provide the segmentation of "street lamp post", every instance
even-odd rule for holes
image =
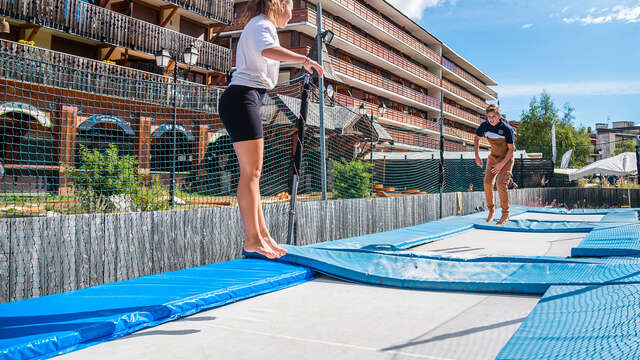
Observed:
[[[173,81],[174,85],[173,100],[173,110],[172,133],[173,137],[171,165],[170,182],[170,205],[173,207],[175,203],[175,173],[177,149],[177,96],[178,90],[177,86],[178,64],[178,57],[177,53],[170,53],[167,49],[163,49],[155,53],[156,64],[160,67],[166,70],[171,60],[173,60],[174,64]],[[195,46],[192,44],[183,51],[183,60],[189,67],[194,65],[198,62],[199,53]]]
[[[373,186],[373,181],[374,169],[373,162],[374,140],[373,134],[374,130],[374,123],[375,121],[373,111],[370,114],[370,154],[371,176],[371,182]],[[383,116],[386,112],[387,106],[383,103],[381,103],[378,108],[378,113]],[[363,102],[359,108],[359,114],[363,116],[367,116],[367,111]]]

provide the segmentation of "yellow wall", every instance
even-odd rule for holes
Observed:
[[[46,28],[41,28],[34,38],[35,46],[48,49],[51,49],[51,42],[52,34],[51,30],[45,29]],[[21,30],[20,39],[27,40],[31,35],[33,29]]]

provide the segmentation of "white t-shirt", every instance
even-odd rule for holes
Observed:
[[[275,47],[280,46],[277,30],[273,23],[263,14],[261,14],[251,19],[244,28],[237,45],[236,56],[236,70],[232,75],[230,85],[240,85],[258,88],[272,89],[277,85],[280,62],[275,60],[269,59],[262,55],[263,50]]]

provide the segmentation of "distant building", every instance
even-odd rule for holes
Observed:
[[[602,123],[596,123],[595,135],[596,147],[597,160],[611,157],[615,155],[615,151],[621,144],[623,140],[635,140],[640,134],[640,126],[636,126],[632,121],[619,121],[612,123],[612,128],[608,128],[608,124]]]

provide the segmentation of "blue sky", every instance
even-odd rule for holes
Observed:
[[[509,120],[517,120],[532,98],[546,89],[559,108],[567,102],[576,109],[576,125],[591,126],[598,122],[619,121],[633,121],[640,124],[640,0],[529,0],[387,0],[407,14],[413,14],[413,19],[499,83],[496,89],[500,95],[501,107]]]

